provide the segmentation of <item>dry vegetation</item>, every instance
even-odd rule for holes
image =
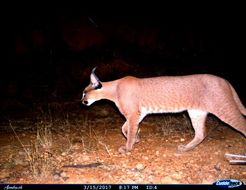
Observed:
[[[179,144],[186,143],[192,138],[193,133],[187,113],[177,114],[168,114],[148,116],[141,124],[140,142],[134,146],[133,152],[122,155],[118,153],[118,147],[125,142],[120,129],[124,121],[115,107],[104,103],[87,108],[80,107],[77,103],[71,102],[66,104],[53,103],[45,106],[37,106],[37,109],[30,113],[22,113],[1,122],[1,132],[0,179],[0,183],[155,183],[159,184],[168,183],[210,183],[223,178],[235,178],[246,182],[246,173],[244,165],[230,165],[224,157],[224,153],[246,153],[245,138],[213,117],[209,117],[207,124],[210,132],[205,141],[195,150],[182,154],[178,154],[176,149]]]

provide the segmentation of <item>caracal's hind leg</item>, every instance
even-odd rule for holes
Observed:
[[[215,111],[212,113],[215,115],[221,120],[229,125],[235,129],[240,132],[246,137],[246,120],[239,110],[234,106],[228,106],[223,109],[224,110],[223,112],[221,111],[219,112],[218,110],[217,112]],[[228,110],[228,111],[224,111],[226,110]]]
[[[206,136],[206,132],[205,125],[206,118],[208,113],[204,111],[196,110],[188,110],[188,113],[190,117],[192,125],[195,131],[195,135],[192,141],[185,145],[182,145],[178,146],[178,150],[179,152],[183,152],[191,150],[194,148],[203,141]]]

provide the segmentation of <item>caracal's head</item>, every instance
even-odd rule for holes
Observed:
[[[90,75],[90,83],[84,90],[82,95],[82,99],[81,100],[83,104],[89,106],[96,101],[100,100],[101,98],[102,85],[100,81],[96,75],[95,74],[96,66],[92,71]]]

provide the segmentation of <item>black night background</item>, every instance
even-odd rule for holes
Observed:
[[[225,78],[233,85],[244,105],[246,105],[245,76],[245,50],[243,40],[245,33],[244,25],[241,20],[234,17],[223,17],[196,19],[191,20],[183,18],[173,20],[159,16],[89,16],[47,15],[43,14],[38,16],[15,15],[5,19],[2,29],[5,35],[1,38],[5,43],[6,59],[1,62],[0,77],[0,130],[2,134],[1,148],[3,153],[0,162],[1,174],[0,183],[67,183],[74,181],[80,183],[103,183],[211,183],[219,178],[231,176],[246,181],[245,167],[239,166],[227,166],[228,162],[222,158],[226,150],[233,151],[235,145],[239,146],[235,153],[245,153],[245,138],[231,128],[225,127],[212,116],[210,124],[214,122],[221,127],[200,147],[202,154],[198,150],[194,154],[206,156],[205,152],[216,152],[214,162],[210,160],[210,165],[200,157],[194,161],[196,169],[203,164],[205,173],[186,173],[185,166],[191,167],[190,162],[173,163],[177,168],[168,167],[169,171],[163,171],[155,165],[148,165],[153,156],[158,156],[162,154],[161,150],[154,150],[150,153],[146,153],[148,146],[143,151],[140,142],[135,153],[145,161],[135,160],[134,153],[128,155],[134,166],[119,159],[123,165],[124,175],[114,166],[112,155],[116,154],[118,145],[117,139],[124,140],[120,128],[124,121],[117,109],[113,104],[107,101],[99,102],[90,107],[83,106],[80,101],[84,87],[88,85],[90,72],[96,66],[97,76],[103,81],[107,81],[130,75],[138,77],[150,77],[166,75],[182,75],[202,73],[214,74]],[[154,142],[144,141],[150,133],[156,134],[163,129],[158,123],[159,119],[169,118],[165,123],[171,126],[180,124],[177,120],[182,120],[181,126],[189,123],[189,117],[185,114],[181,114],[162,116],[151,116],[142,124],[150,127],[143,126],[143,142],[155,146]],[[100,168],[86,168],[89,177],[84,174],[83,180],[74,176],[83,170],[75,171],[60,169],[64,165],[71,163],[89,163],[100,162],[105,166]],[[170,139],[166,143],[182,141],[192,136],[192,128],[174,128],[165,139]],[[206,149],[210,142],[224,144],[222,152]],[[163,163],[159,160],[155,162],[164,165],[171,162],[168,154],[163,152]],[[57,152],[53,150],[59,143],[71,147]],[[108,172],[117,176],[110,178],[103,177],[100,170]],[[55,140],[63,137],[70,133],[68,142],[64,139],[57,142]],[[98,176],[95,180],[89,170],[96,170]],[[78,157],[74,161],[67,159],[64,155]],[[56,155],[61,160],[58,164],[51,155]],[[187,132],[187,137],[178,136],[183,130]],[[109,134],[113,134],[116,129],[114,140],[110,141]],[[157,167],[158,174],[147,170]],[[8,145],[15,146],[14,150],[6,150]],[[150,123],[158,125],[159,129],[152,128]],[[176,151],[174,147],[168,150],[170,154]],[[190,160],[189,154],[184,156],[183,160]],[[53,142],[40,144],[45,139]],[[136,172],[130,171],[130,167],[136,167]],[[160,134],[152,139],[162,139]],[[103,149],[99,154],[94,153],[99,149]],[[170,178],[164,176],[171,172]],[[139,178],[130,177],[136,174]],[[36,147],[28,147],[32,143]],[[97,139],[91,137],[93,133]],[[153,178],[142,177],[146,175]],[[107,139],[104,143],[103,137]],[[46,148],[46,152],[41,151]]]
[[[88,82],[88,75],[93,67],[97,66],[97,72],[102,80],[110,80],[129,75],[141,77],[164,75],[181,75],[199,73],[209,73],[224,77],[232,83],[243,99],[245,94],[243,90],[244,62],[242,44],[243,26],[235,19],[229,20],[225,18],[193,20],[170,20],[155,16],[57,16],[43,16],[17,16],[8,21],[7,36],[4,37],[7,42],[7,61],[1,64],[1,98],[6,104],[6,99],[10,101],[15,100],[25,104],[43,100],[60,99],[67,98],[72,99],[77,98],[82,89]]]

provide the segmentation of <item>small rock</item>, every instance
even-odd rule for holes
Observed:
[[[183,138],[181,138],[180,141],[183,142],[186,140]]]
[[[219,152],[217,151],[213,153],[216,155],[219,155]]]
[[[65,152],[64,152],[60,155],[65,156],[68,154]]]
[[[0,179],[9,178],[10,172],[9,174],[8,170],[4,169],[1,169],[0,175]]]
[[[133,173],[131,171],[127,171],[126,173],[127,175],[131,175]]]
[[[167,176],[162,178],[161,179],[161,183],[164,184],[179,184],[180,182],[171,178],[172,177]]]
[[[183,178],[182,174],[183,176],[183,172],[177,172],[172,174],[172,178],[176,180],[181,180]]]
[[[141,184],[141,182],[142,184],[144,180],[142,178],[138,178],[137,181],[137,183]]]
[[[60,176],[63,177],[67,177],[67,176],[66,172],[61,172]]]
[[[21,156],[25,156],[26,154],[27,153],[23,151],[19,151],[18,154]]]
[[[21,159],[15,159],[14,161],[15,165],[23,165],[21,166],[26,165],[25,161],[24,161]]]
[[[141,157],[145,160],[146,160],[150,159],[146,156]]]
[[[124,163],[122,166],[124,168],[128,168],[127,164]]]
[[[209,185],[213,183],[214,181],[214,179],[203,179],[201,183],[202,184],[209,184]]]
[[[139,163],[136,165],[136,169],[139,171],[143,170],[145,167],[143,164]]]
[[[183,155],[179,153],[174,153],[174,156],[179,157]]]
[[[221,163],[220,162],[218,163],[213,167],[218,171],[221,171]]]
[[[90,157],[86,155],[87,156],[84,156],[82,157],[83,161],[90,161]]]
[[[60,176],[57,174],[56,173],[53,177],[55,178],[53,179],[59,179]]]

